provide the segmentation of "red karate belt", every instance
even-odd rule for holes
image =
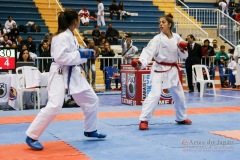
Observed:
[[[170,69],[162,71],[153,70],[155,71],[153,72],[156,72],[161,73],[166,72],[172,69],[172,67],[177,67],[178,71],[180,71],[179,67],[176,62],[174,63],[163,62],[159,62],[155,61],[156,63],[162,65],[167,66],[171,66]]]

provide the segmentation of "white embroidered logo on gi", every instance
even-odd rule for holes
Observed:
[[[15,100],[17,97],[17,91],[14,87],[10,87],[10,92],[9,99],[11,100]]]
[[[0,83],[0,98],[3,98],[7,93],[7,84],[3,83]]]
[[[128,78],[127,76],[128,80],[127,87],[128,85],[127,89],[128,91],[128,95],[132,100],[135,96],[136,89],[135,86],[136,86],[135,81],[135,74],[128,74]]]

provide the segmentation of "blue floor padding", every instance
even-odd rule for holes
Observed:
[[[0,125],[0,144],[16,144],[25,143],[26,134],[25,133],[30,124],[28,123],[24,123],[20,124],[10,124]],[[53,135],[48,133],[47,129],[46,132],[44,132],[40,139],[42,140],[40,141],[55,141],[58,139]]]
[[[121,100],[120,95],[100,95],[99,98],[100,103],[99,112],[122,112],[127,111],[136,114],[136,117],[118,118],[100,118],[98,121],[98,131],[107,134],[107,138],[102,140],[89,138],[83,135],[83,120],[57,121],[50,124],[40,138],[39,141],[42,142],[62,140],[68,143],[88,156],[95,160],[177,160],[240,160],[240,141],[209,133],[211,131],[223,131],[240,130],[239,123],[240,112],[227,113],[205,114],[192,114],[187,117],[193,121],[193,125],[177,125],[175,121],[175,116],[155,116],[150,120],[149,125],[150,130],[146,131],[142,131],[138,130],[139,120],[139,111],[141,111],[142,106],[132,106],[121,104]],[[191,93],[185,92],[187,105],[188,108],[215,108],[227,106],[239,106],[240,111],[240,92],[234,91],[227,91],[217,90],[217,98],[210,95],[200,98],[198,93]],[[15,144],[24,143],[26,137],[25,132],[31,123],[23,123],[21,124],[10,124],[0,125],[0,144]],[[25,110],[23,111],[4,111],[0,112],[0,117],[7,116],[36,115],[40,110]],[[79,108],[63,108],[60,113],[80,113],[83,111]],[[156,110],[174,109],[174,105],[159,105]],[[219,142],[226,142],[231,141],[232,145],[215,145]],[[213,145],[208,144],[210,141]],[[226,147],[230,148],[228,151]]]

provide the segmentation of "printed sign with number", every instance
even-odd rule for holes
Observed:
[[[16,56],[17,50],[14,48],[0,48],[0,70],[15,70],[16,68]]]

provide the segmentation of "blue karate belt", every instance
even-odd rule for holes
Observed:
[[[69,66],[68,77],[67,81],[68,91],[68,95],[70,95],[70,89],[69,84],[70,86],[70,80],[72,72],[72,70],[73,66]]]
[[[70,86],[69,88],[71,75],[72,74],[72,70],[74,66],[69,66],[68,77],[67,81],[68,91],[68,95],[70,95]],[[80,66],[83,70],[88,77],[88,72],[86,71],[82,65],[81,63]]]

